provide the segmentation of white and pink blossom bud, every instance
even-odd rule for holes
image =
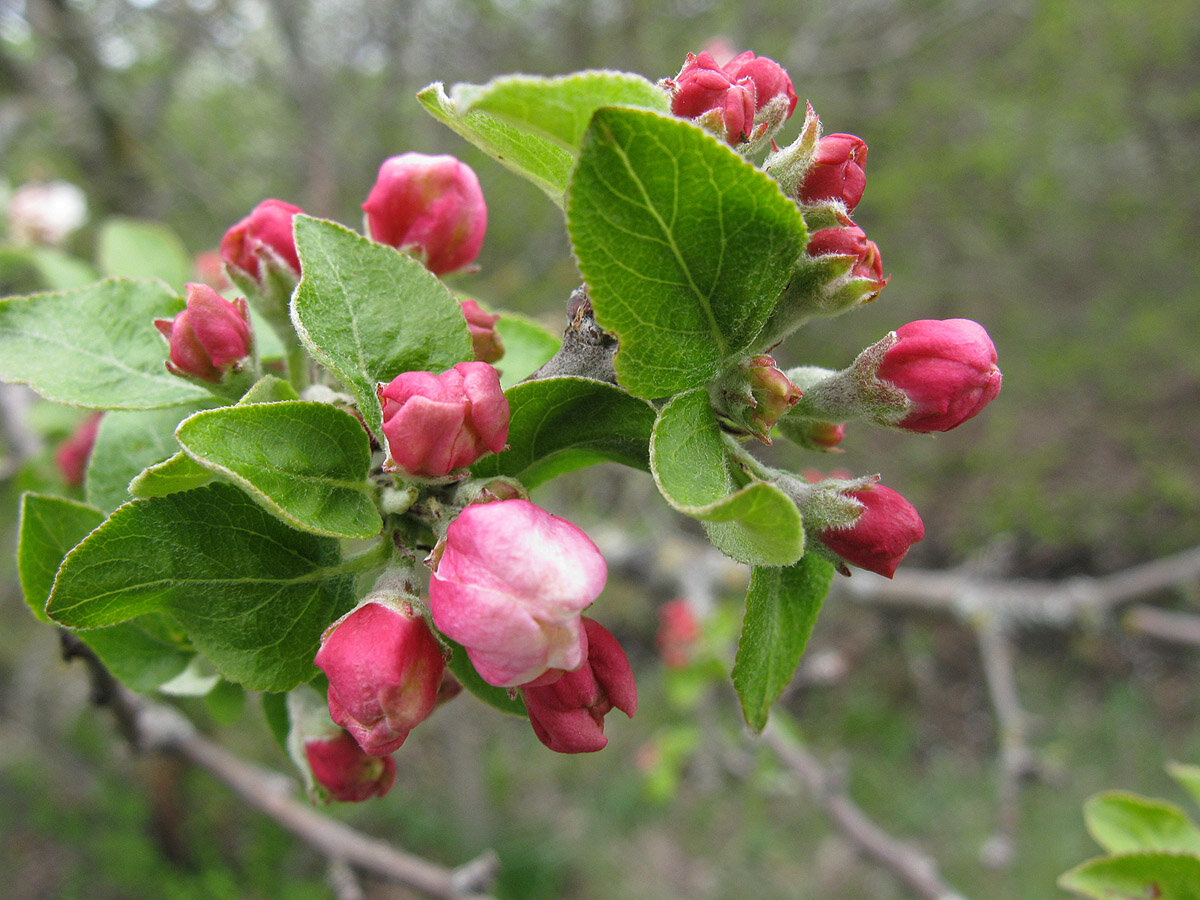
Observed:
[[[367,230],[373,240],[413,253],[433,273],[439,275],[461,269],[474,261],[480,252],[487,224],[487,209],[477,177],[470,167],[450,155],[431,156],[417,153],[407,153],[387,159],[382,165],[376,181],[362,207],[366,215]]]
[[[315,782],[326,794],[328,799],[344,802],[360,802],[375,796],[385,796],[395,782],[396,768],[394,760],[389,756],[382,757],[367,755],[349,733],[340,729],[335,733],[305,740],[303,744],[304,755]]]
[[[286,271],[293,279],[299,277],[301,267],[294,241],[293,219],[296,214],[303,212],[298,206],[276,199],[267,199],[256,205],[249,215],[235,224],[225,233],[220,244],[220,256],[230,271],[260,285],[265,283],[268,269]]]
[[[468,506],[448,527],[430,584],[430,607],[435,625],[443,634],[462,645],[481,677],[490,684],[511,688],[533,681],[551,669],[574,670],[587,658],[587,640],[581,624],[581,613],[597,598],[606,583],[607,569],[602,554],[578,527],[521,498]]]
[[[497,371],[485,362],[462,362],[437,376],[429,372],[404,372],[386,385],[377,385],[388,452],[386,468],[402,470],[416,477],[441,478],[462,467],[467,466],[489,452],[499,452],[504,449],[508,434],[509,406],[501,388]]]
[[[351,733],[364,752],[372,756],[387,756],[403,744],[411,730],[433,712],[445,667],[441,649],[424,619],[406,602],[382,602],[369,600],[330,626],[324,635],[314,661],[330,680],[327,698],[330,718]]]
[[[886,352],[876,371],[876,377],[902,391],[909,401],[908,413],[895,425],[901,429],[917,432],[948,431],[976,415],[997,396],[1001,389],[1002,375],[997,364],[997,351],[985,329],[975,321],[964,319],[918,320],[900,327],[895,333],[897,340]]]
[[[614,707],[632,718],[637,708],[637,689],[631,666],[618,641],[600,624],[584,616],[582,620],[587,646],[587,660],[575,670],[563,672],[554,682],[522,686],[521,692],[532,727],[539,740],[551,750],[561,753],[581,753],[598,751],[608,744],[604,729],[604,718]]]
[[[244,297],[229,302],[208,285],[197,283],[186,284],[186,308],[172,320],[158,319],[153,323],[170,344],[167,368],[174,374],[216,383],[252,353],[253,345],[248,309]]]

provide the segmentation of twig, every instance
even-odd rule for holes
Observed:
[[[60,632],[65,658],[81,658],[88,667],[95,701],[111,707],[122,735],[139,752],[168,752],[200,767],[228,785],[245,801],[339,864],[349,865],[399,883],[439,900],[491,900],[480,891],[494,876],[499,862],[491,851],[456,869],[448,869],[369,837],[344,824],[323,815],[293,798],[291,779],[246,762],[200,734],[188,720],[172,707],[151,703],[122,686],[83,642],[70,632]]]
[[[1121,622],[1125,628],[1136,633],[1192,648],[1200,648],[1200,616],[1186,613],[1173,612],[1146,605],[1140,605],[1130,609]]]
[[[871,820],[834,781],[823,766],[800,744],[784,735],[773,723],[768,723],[761,736],[763,741],[804,784],[835,825],[864,854],[894,875],[924,900],[965,900],[962,895],[950,887],[942,880],[935,862],[915,848],[896,839]]]

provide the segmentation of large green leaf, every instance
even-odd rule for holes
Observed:
[[[388,382],[403,371],[424,370],[439,372],[472,357],[469,332],[459,302],[443,283],[411,256],[365,238],[334,222],[297,215],[293,221],[303,276],[293,296],[291,314],[296,330],[310,354],[344,381],[356,395],[361,412],[372,431],[379,433],[381,418],[375,391],[377,382]]]
[[[748,725],[756,732],[765,727],[771,706],[792,678],[814,626],[834,573],[833,565],[809,553],[792,566],[776,568],[757,567],[753,570],[747,596],[745,617],[732,677]]]
[[[151,410],[112,411],[103,415],[89,462],[86,481],[87,500],[107,514],[131,498],[129,487],[131,481],[149,466],[161,462],[178,451],[173,433],[179,421],[195,409],[168,408]]]
[[[634,394],[651,398],[667,396],[709,382],[729,358],[751,350],[806,243],[804,217],[773,180],[705,132],[687,122],[643,110],[604,108],[595,112],[568,193],[568,227],[579,266],[588,286],[597,321],[621,340],[615,363],[619,381]]]
[[[46,611],[53,620],[70,627],[85,629],[117,624],[150,612],[165,612],[177,621],[192,642],[226,678],[255,690],[286,691],[316,674],[312,662],[324,627],[354,604],[354,564],[342,564],[337,540],[296,531],[269,514],[233,485],[217,483],[186,492],[125,504],[67,555],[59,571]]]
[[[1189,854],[1147,851],[1110,856],[1085,862],[1061,876],[1058,883],[1061,888],[1078,893],[1094,900],[1141,900],[1148,897],[1157,900],[1196,900],[1200,895],[1200,857]]]
[[[153,324],[154,318],[171,318],[184,308],[183,300],[158,281],[106,280],[77,290],[0,299],[0,380],[26,383],[47,398],[59,402],[101,409],[149,409],[201,401],[212,396],[208,391],[166,371],[167,346]]]
[[[64,498],[29,493],[22,496],[19,528],[18,571],[26,603],[37,618],[49,623],[45,608],[59,565],[66,554],[105,519],[100,510]],[[131,621],[89,631],[83,636],[86,642],[114,675],[134,690],[151,690],[181,672],[194,653],[180,641],[179,629],[164,616],[152,614]]]
[[[332,537],[367,538],[378,534],[383,524],[374,502],[374,493],[367,481],[371,452],[367,435],[357,418],[328,404],[298,401],[231,406],[199,412],[182,422],[174,434],[186,454],[201,466],[234,482],[271,513],[298,529]]]
[[[1084,807],[1085,822],[1093,838],[1110,853],[1120,853],[1147,850],[1181,851],[1200,854],[1200,832],[1179,807],[1170,803],[1121,791],[1107,791],[1089,798]]]
[[[533,487],[561,474],[599,462],[612,461],[643,470],[648,469],[648,446],[656,412],[651,405],[610,384],[576,377],[562,377],[522,383],[505,392],[510,408],[508,448],[500,454],[486,457],[473,466],[473,474],[482,477],[501,475],[517,478],[528,487]]]
[[[775,484],[759,481],[736,484],[731,473],[726,444],[705,389],[699,388],[676,396],[659,413],[650,444],[651,471],[662,495],[676,510],[703,521],[713,544],[736,560],[760,566],[789,566],[798,561],[804,550],[804,536],[800,514],[792,500]]]
[[[96,261],[104,275],[135,278],[160,279],[177,289],[182,289],[185,282],[195,280],[191,258],[179,237],[166,226],[158,222],[111,216],[102,223],[97,239]]]

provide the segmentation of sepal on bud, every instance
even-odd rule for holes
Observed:
[[[586,647],[586,660],[576,670],[563,672],[554,681],[522,685],[521,692],[532,727],[539,740],[551,750],[561,753],[581,753],[598,751],[608,744],[604,732],[604,716],[615,707],[631,717],[636,713],[637,695],[635,679],[627,657],[616,638],[602,626],[590,618],[582,617]]]

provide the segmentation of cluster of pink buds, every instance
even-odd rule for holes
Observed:
[[[688,118],[722,137],[733,146],[757,141],[781,125],[793,112],[797,103],[797,97],[786,71],[774,61],[747,51],[720,66],[709,51],[696,54],[689,53],[682,69],[673,79],[665,79],[661,84],[671,95],[671,111],[678,116]]]
[[[229,302],[208,285],[190,282],[185,287],[187,307],[172,320],[158,319],[153,323],[169,342],[169,357],[166,366],[173,374],[218,383],[226,374],[235,369],[254,351],[248,308],[244,297]]]

